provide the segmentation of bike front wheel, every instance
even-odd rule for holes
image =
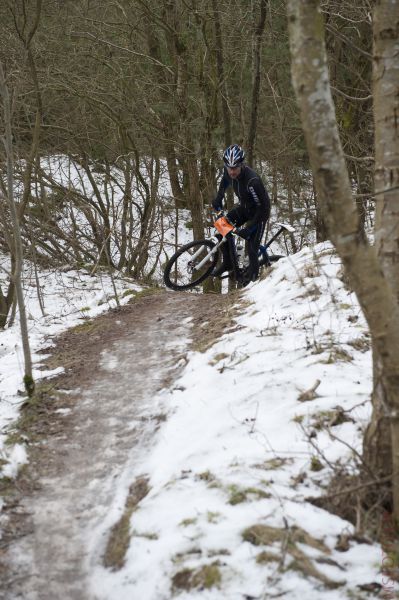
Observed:
[[[218,250],[213,253],[212,252],[216,244],[210,240],[201,240],[199,241],[194,241],[183,246],[170,258],[166,265],[164,272],[164,279],[165,285],[169,288],[177,291],[190,289],[195,287],[207,278],[212,272],[218,261],[220,252]]]

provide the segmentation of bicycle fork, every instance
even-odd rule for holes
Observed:
[[[193,271],[197,271],[201,269],[211,258],[212,256],[216,254],[222,244],[226,242],[226,237],[223,237],[212,249],[198,264],[193,266]],[[194,254],[190,262],[194,261],[200,254],[204,248],[200,247]]]

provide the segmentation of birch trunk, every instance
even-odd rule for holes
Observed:
[[[376,208],[375,243],[383,273],[392,286],[397,302],[399,301],[399,191],[399,123],[399,0],[384,0],[375,4],[373,19],[373,88],[375,135],[375,176]],[[372,419],[365,436],[366,456],[368,462],[380,475],[391,463],[389,455],[390,447],[389,425],[392,429],[392,442],[399,436],[399,420],[388,421],[385,408],[389,402],[381,375],[383,359],[375,347],[373,353],[374,375],[374,388],[372,397],[373,407]]]
[[[30,348],[26,312],[21,278],[23,263],[23,251],[19,220],[13,191],[14,185],[14,171],[11,120],[11,107],[9,94],[5,79],[2,63],[0,61],[0,94],[3,99],[4,125],[5,133],[3,142],[5,147],[7,162],[7,194],[13,228],[13,236],[15,247],[15,267],[12,274],[12,281],[15,287],[20,317],[20,325],[25,367],[24,380],[25,388],[28,396],[32,396],[34,391],[34,382],[32,372],[32,364]]]
[[[330,238],[341,258],[351,285],[357,296],[370,328],[373,346],[381,358],[381,381],[385,389],[386,404],[384,409],[391,426],[393,475],[392,480],[393,501],[395,518],[399,520],[399,309],[396,296],[390,282],[385,276],[375,247],[370,246],[363,232],[355,202],[352,196],[351,186],[340,140],[333,101],[330,88],[325,45],[323,19],[318,0],[288,0],[288,17],[293,83],[298,102],[316,188]],[[391,227],[398,227],[399,223],[391,221]]]

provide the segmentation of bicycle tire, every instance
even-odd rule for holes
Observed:
[[[268,260],[269,258],[270,263],[274,263],[282,259],[287,257],[283,255],[268,255]]]
[[[259,261],[259,266],[267,266],[274,263],[283,258],[287,257],[283,255],[269,255],[268,253],[267,257],[262,257]]]
[[[205,265],[201,271],[196,276],[193,270],[192,261],[189,260],[190,256],[193,256],[202,246],[208,250],[213,249],[216,244],[210,240],[197,240],[189,243],[181,247],[168,261],[164,270],[164,282],[167,287],[176,291],[181,291],[191,289],[195,287],[205,280],[212,272],[218,261],[220,253],[218,250],[209,261],[209,265]],[[198,262],[206,256],[201,254],[198,257]],[[185,280],[189,277],[189,281]]]

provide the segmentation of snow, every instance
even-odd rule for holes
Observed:
[[[63,369],[43,370],[41,363],[47,356],[40,351],[51,347],[53,338],[65,330],[95,317],[117,305],[110,275],[100,271],[92,276],[85,272],[70,270],[66,272],[60,272],[56,270],[40,270],[39,280],[44,310],[44,315],[41,309],[34,279],[33,266],[26,261],[23,279],[31,350],[34,367],[33,374],[35,379],[48,379],[58,374]],[[22,446],[13,446],[6,443],[12,424],[18,417],[20,405],[25,401],[24,397],[19,396],[18,391],[23,389],[24,364],[18,317],[14,324],[0,333],[0,476],[15,476],[19,467],[26,461],[26,452]],[[140,291],[142,287],[128,278],[117,277],[115,281],[120,305],[128,302],[134,292]],[[8,259],[0,255],[0,284],[4,285],[9,267]]]
[[[218,342],[205,353],[191,352],[184,373],[172,389],[164,390],[159,399],[170,418],[162,427],[151,451],[130,476],[149,475],[151,491],[133,514],[131,522],[132,538],[124,569],[115,574],[97,565],[92,578],[92,591],[100,599],[127,599],[133,597],[162,600],[171,597],[171,577],[184,569],[194,569],[217,562],[223,582],[209,589],[181,591],[179,598],[202,598],[213,599],[250,597],[263,598],[267,594],[285,594],[292,598],[341,598],[357,585],[378,579],[381,553],[377,545],[353,545],[345,555],[334,549],[338,534],[354,531],[351,524],[307,502],[305,497],[320,494],[331,473],[327,467],[317,473],[310,470],[310,462],[315,453],[297,422],[300,416],[304,427],[311,422],[312,416],[339,406],[351,413],[355,420],[333,428],[334,434],[361,450],[361,431],[370,415],[368,403],[371,387],[371,352],[357,351],[348,343],[368,333],[354,295],[346,290],[337,276],[339,262],[327,243],[279,262],[265,280],[251,285],[242,297],[252,305],[237,318],[238,330],[221,336]],[[256,564],[256,556],[266,547],[256,547],[242,539],[244,529],[257,524],[265,524],[278,528],[299,526],[316,538],[324,540],[330,551],[328,556],[342,567],[315,563],[318,570],[334,581],[347,583],[335,590],[326,588],[320,581],[292,569],[280,574],[275,563]],[[328,461],[349,461],[349,448],[321,432],[316,435],[320,450]],[[298,403],[299,394],[312,386],[318,378],[320,382],[314,401]],[[322,556],[320,552],[301,544],[302,551],[309,557]],[[293,478],[304,471],[308,475],[302,484],[293,485]],[[282,458],[282,466],[273,469],[270,460]],[[339,349],[346,349],[346,360],[340,360]],[[279,543],[273,549],[279,554]]]
[[[176,593],[181,600],[211,600],[278,597],[337,600],[359,592],[355,586],[380,580],[381,550],[377,544],[364,545],[353,542],[345,554],[335,549],[338,534],[354,532],[354,527],[348,522],[311,504],[305,498],[321,495],[332,473],[325,461],[339,461],[355,469],[348,443],[361,452],[362,432],[370,416],[371,354],[367,348],[351,345],[355,340],[367,340],[367,328],[356,299],[339,280],[340,264],[329,243],[312,247],[277,263],[265,279],[250,285],[241,296],[248,305],[239,306],[238,327],[229,332],[220,331],[219,340],[204,353],[191,351],[180,379],[160,392],[154,403],[169,417],[128,475],[131,482],[145,473],[149,478],[150,491],[131,516],[131,541],[122,570],[110,571],[97,562],[91,573],[91,591],[97,600],[166,600]],[[47,289],[45,316],[41,316],[33,287],[27,290],[28,311],[31,315],[30,334],[37,367],[39,349],[47,346],[54,335],[114,305],[109,278],[105,275],[94,277],[74,272],[58,274],[49,271],[41,273]],[[17,324],[1,334],[0,383],[0,422],[3,433],[1,451],[7,461],[2,474],[15,475],[17,467],[27,459],[22,446],[4,447],[5,427],[16,419],[20,400],[16,393],[22,377],[22,361]],[[293,557],[287,552],[282,569],[277,562],[257,563],[256,558],[263,551],[273,552],[282,561],[281,542],[257,546],[243,540],[244,529],[258,524],[285,530],[297,526],[329,547],[328,554],[305,543],[296,544],[320,573],[342,586],[333,590],[319,580],[291,567]],[[222,579],[209,589],[172,590],[172,577],[179,572],[216,564]],[[325,431],[314,429],[314,419],[338,406],[354,419],[331,428],[334,438]],[[106,522],[108,531],[120,516],[128,487],[125,474],[115,495],[117,506],[112,506]],[[313,426],[323,470],[311,471],[311,459],[318,453],[304,433]],[[299,402],[299,394],[311,388],[319,380],[313,401]],[[106,370],[115,368],[113,356],[104,352],[101,359]],[[104,522],[92,532],[93,548],[104,533]],[[119,291],[138,287],[120,279],[117,283]],[[319,558],[333,559],[330,565],[315,561]]]

